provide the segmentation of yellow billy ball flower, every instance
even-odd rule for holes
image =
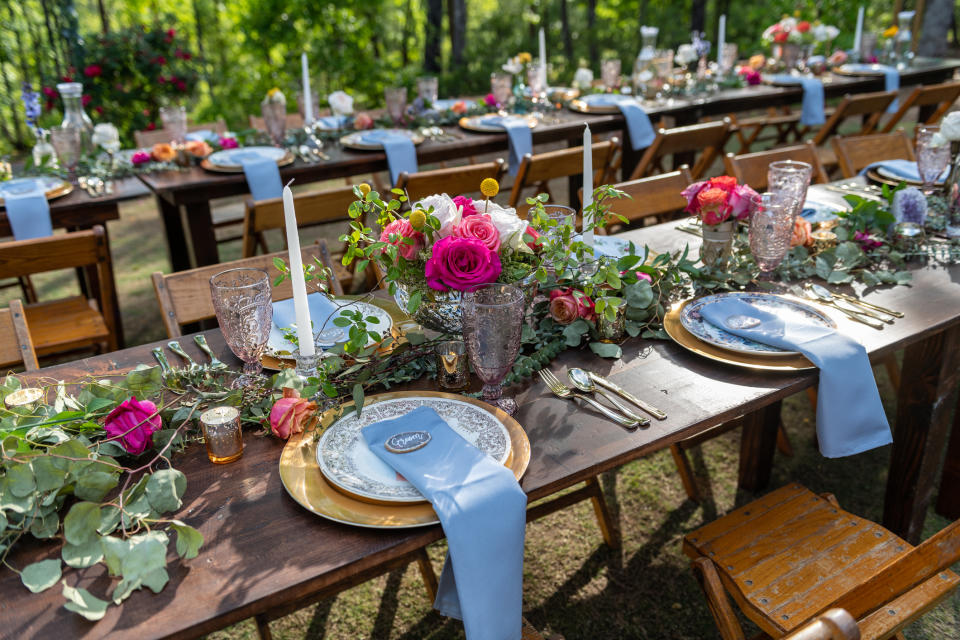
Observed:
[[[499,185],[496,179],[490,178],[486,178],[481,182],[480,189],[481,192],[485,197],[490,198],[496,196],[499,191]]]
[[[409,217],[409,222],[412,228],[419,231],[423,229],[426,223],[426,216],[423,211],[419,210],[414,210]]]
[[[359,190],[364,197],[368,194],[369,194],[371,190],[371,186],[366,183],[362,183],[358,185]]]

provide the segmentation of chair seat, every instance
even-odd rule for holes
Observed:
[[[90,302],[81,295],[57,300],[26,305],[24,311],[38,356],[89,346],[105,341],[109,338],[109,331],[101,313],[90,306]]]
[[[835,151],[830,147],[817,147],[817,153],[821,163],[827,171],[837,166],[838,166],[838,160]]]
[[[867,580],[888,563],[908,552],[913,546],[879,525],[844,511],[831,501],[797,484],[792,484],[771,493],[687,535],[684,539],[684,552],[692,559],[705,556],[713,562],[725,587],[746,615],[766,633],[779,637],[797,628],[831,606],[841,596]],[[886,638],[950,592],[960,580],[953,572],[943,572],[865,617],[860,623],[871,630],[863,638]]]

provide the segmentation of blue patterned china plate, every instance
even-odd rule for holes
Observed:
[[[775,356],[798,355],[797,351],[787,351],[734,335],[710,323],[701,315],[700,310],[709,304],[727,298],[736,298],[782,318],[819,324],[833,329],[837,326],[829,316],[815,308],[802,302],[785,297],[767,293],[753,292],[727,292],[705,296],[692,301],[683,308],[680,315],[681,324],[686,330],[697,338],[712,345],[734,352],[760,356]]]

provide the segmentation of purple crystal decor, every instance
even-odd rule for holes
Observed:
[[[513,366],[519,350],[523,318],[526,301],[522,290],[512,285],[502,284],[491,284],[482,286],[471,292],[463,293],[463,327],[468,356],[476,374],[483,383],[482,396],[483,400],[511,414],[517,410],[517,403],[511,398],[502,396],[501,383]]]
[[[262,372],[261,358],[270,333],[272,320],[271,288],[268,274],[261,269],[236,268],[221,272],[211,277],[210,284],[214,309],[226,343],[237,357],[243,361],[243,374],[234,383],[235,388],[250,386]]]

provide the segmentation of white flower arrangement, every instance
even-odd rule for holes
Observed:
[[[586,90],[591,87],[594,79],[594,75],[592,70],[586,67],[579,67],[574,75],[572,84],[576,88],[582,90]]]
[[[343,91],[335,91],[328,96],[328,102],[335,115],[349,115],[353,113],[353,106],[354,100],[350,95]]]
[[[940,134],[947,140],[952,142],[956,141],[960,141],[960,111],[956,111],[949,113],[942,119],[940,127]]]

